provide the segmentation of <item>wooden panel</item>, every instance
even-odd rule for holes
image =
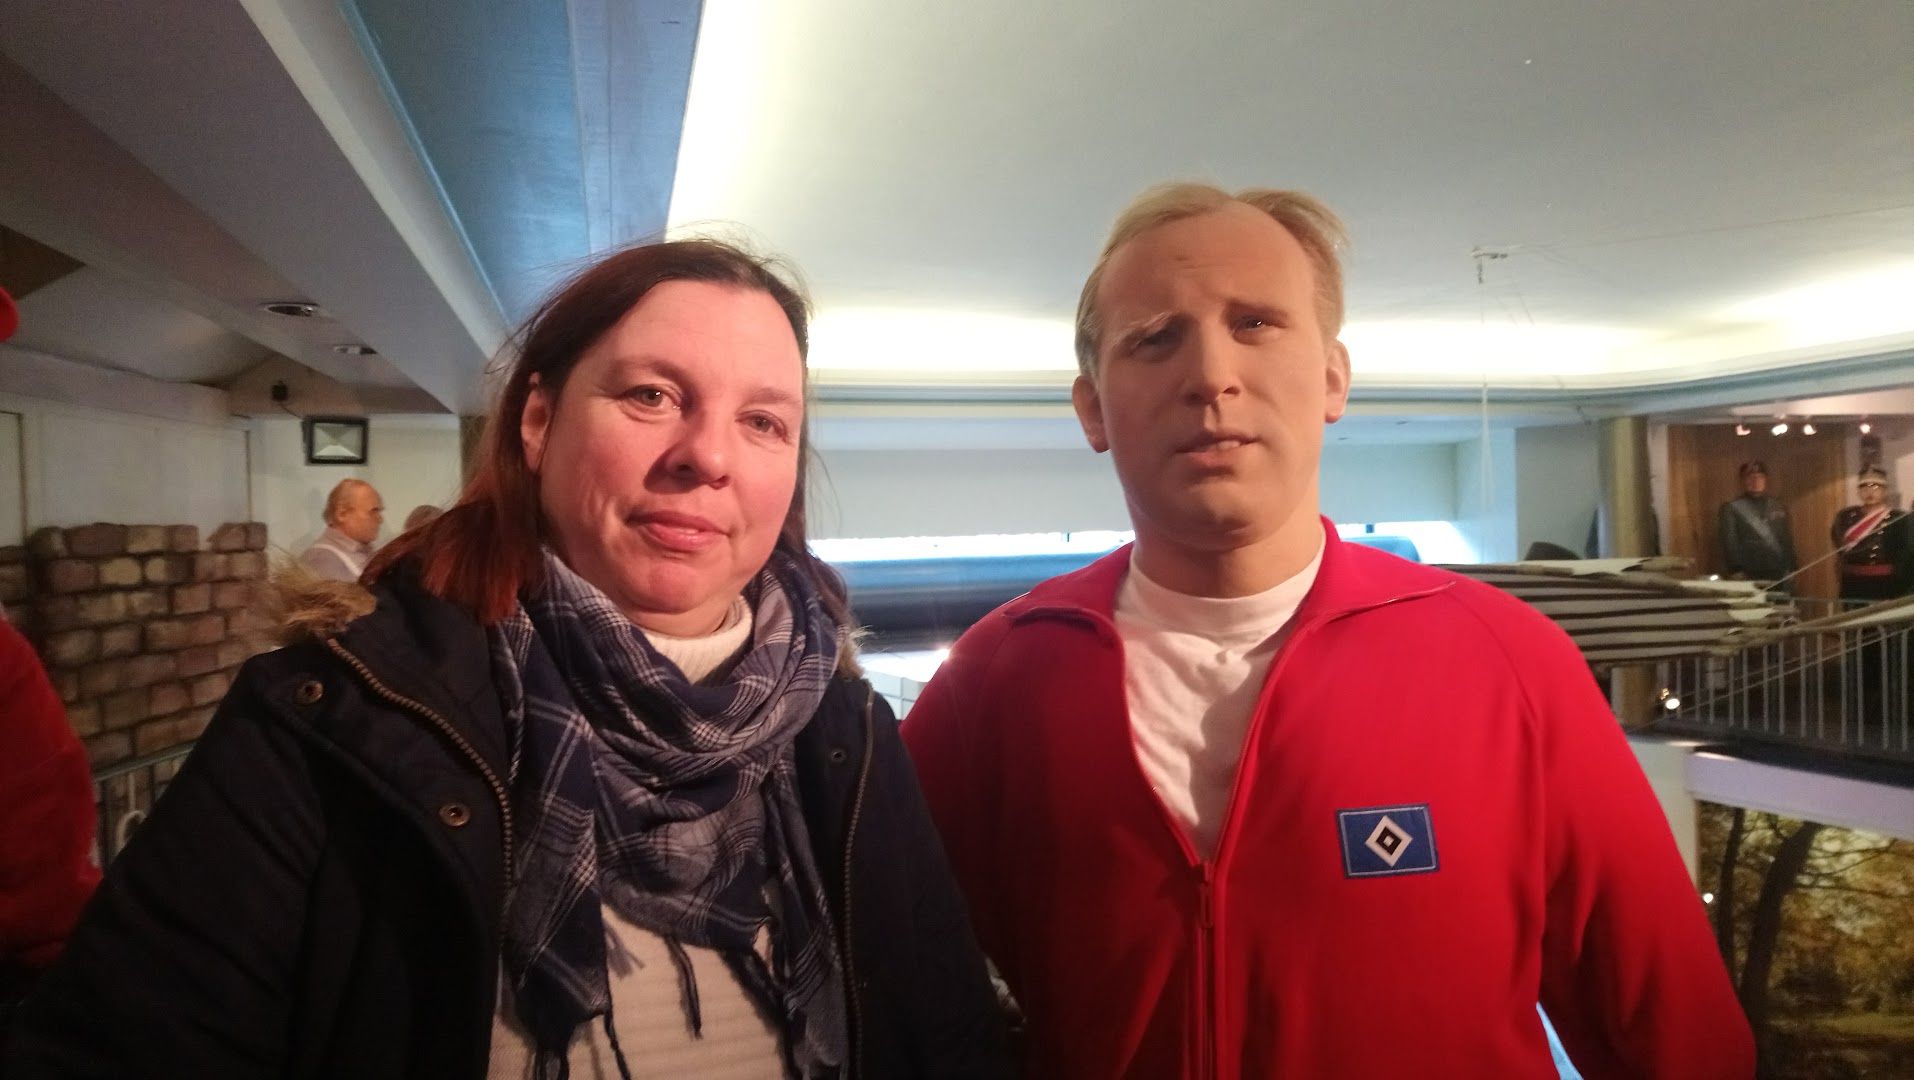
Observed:
[[[1776,438],[1759,425],[1750,436],[1737,436],[1733,425],[1671,425],[1668,429],[1668,477],[1670,554],[1689,556],[1703,573],[1720,573],[1722,561],[1716,530],[1718,507],[1741,492],[1737,469],[1742,460],[1759,459],[1768,467],[1770,493],[1783,500],[1789,512],[1797,558],[1806,566],[1833,550],[1829,532],[1836,512],[1851,501],[1851,478],[1846,475],[1846,445],[1855,435],[1847,424],[1818,425],[1818,434],[1806,437],[1795,432]],[[1839,593],[1836,561],[1828,557],[1796,578],[1798,596],[1833,598]]]

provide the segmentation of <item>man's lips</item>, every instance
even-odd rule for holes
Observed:
[[[1230,429],[1220,429],[1202,432],[1175,447],[1177,453],[1187,454],[1221,453],[1259,442],[1258,438],[1248,433]]]
[[[702,551],[724,539],[724,530],[708,519],[695,515],[672,511],[652,511],[635,515],[630,519],[631,523],[658,545],[667,549],[688,552]]]

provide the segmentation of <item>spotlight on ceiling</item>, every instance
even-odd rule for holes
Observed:
[[[1872,424],[1864,419],[1859,425],[1858,429],[1861,435],[1865,435],[1870,434],[1872,430]]]
[[[1805,422],[1801,428],[1801,434],[1811,436],[1816,434],[1816,428],[1812,422]]]
[[[1735,428],[1735,434],[1738,436],[1747,436],[1751,434],[1751,429],[1745,424],[1737,424]]]
[[[1779,436],[1786,434],[1789,429],[1789,424],[1785,421],[1779,421],[1772,426],[1770,430],[1772,435]]]
[[[304,301],[288,301],[263,302],[259,305],[262,310],[272,314],[294,318],[314,318],[327,317],[326,312],[316,304]]]

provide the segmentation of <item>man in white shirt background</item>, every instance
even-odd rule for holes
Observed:
[[[383,525],[383,502],[377,490],[363,480],[349,478],[339,482],[329,494],[324,510],[325,530],[314,544],[299,556],[299,562],[312,573],[324,579],[339,581],[357,581],[374,552],[374,544]]]

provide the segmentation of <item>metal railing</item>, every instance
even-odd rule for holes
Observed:
[[[195,744],[187,742],[154,753],[113,764],[95,771],[93,780],[98,827],[95,844],[98,864],[104,867],[111,862],[147,815]]]
[[[1652,727],[1675,733],[1744,738],[1905,763],[1914,761],[1914,707],[1909,698],[1914,689],[1914,623],[1904,619],[1849,625],[1854,605],[1843,612],[1834,601],[1828,615],[1760,636],[1755,642],[1736,651],[1680,658],[1656,665],[1662,693]]]

